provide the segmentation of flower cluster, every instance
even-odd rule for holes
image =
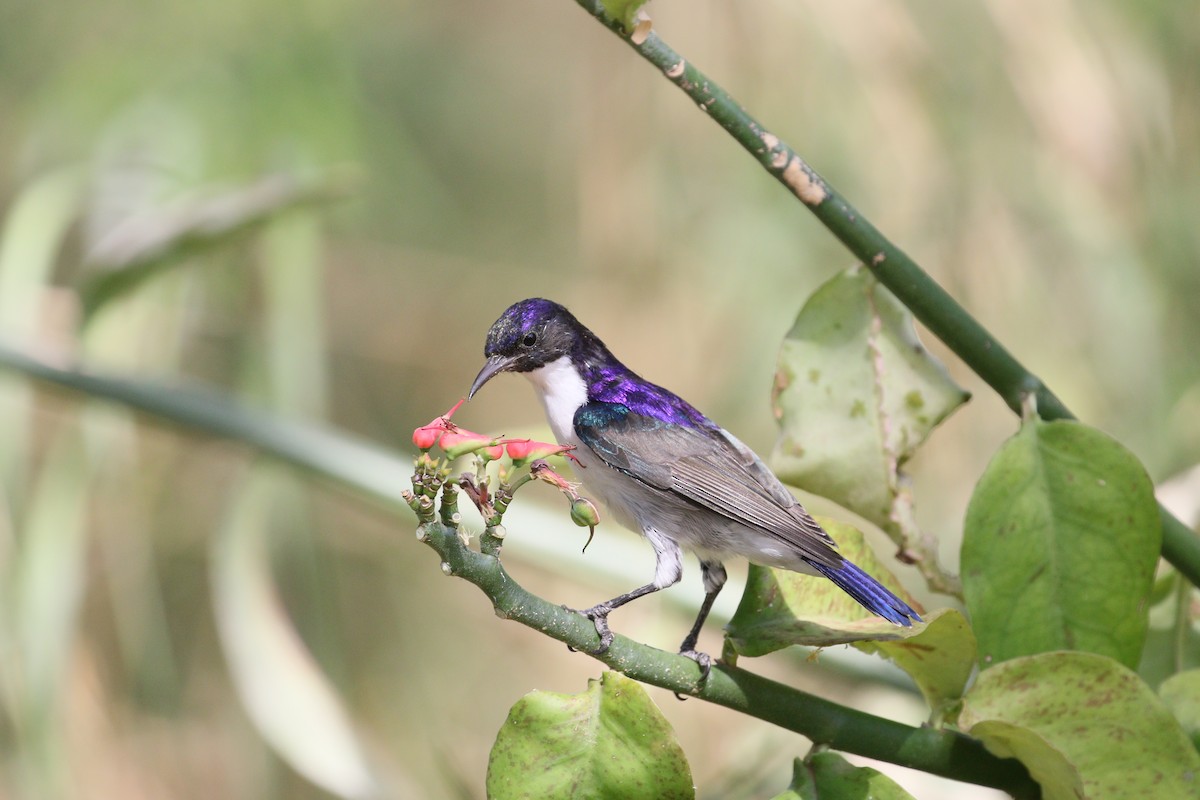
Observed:
[[[461,400],[446,412],[414,430],[412,441],[421,452],[413,479],[414,492],[406,492],[405,496],[423,524],[434,521],[434,501],[440,488],[443,524],[458,526],[456,490],[462,490],[484,516],[490,537],[497,541],[503,537],[502,517],[517,489],[533,480],[540,480],[558,488],[571,503],[570,516],[575,523],[590,530],[589,545],[599,520],[599,512],[591,501],[579,495],[576,486],[554,471],[544,459],[560,454],[583,466],[571,452],[576,446],[521,439],[488,436],[464,429],[450,420],[465,401]],[[506,454],[515,470],[528,466],[529,471],[514,477],[501,468],[495,492],[489,491],[490,478],[484,470],[489,462],[501,460]],[[472,453],[478,461],[476,473],[465,473],[456,481],[449,480],[450,470],[449,462]],[[429,452],[437,446],[445,455],[445,462],[431,457]]]
[[[439,445],[450,460],[469,454],[474,453],[486,461],[498,460],[506,453],[517,468],[536,460],[562,454],[574,459],[570,452],[575,446],[541,442],[529,439],[512,439],[491,437],[464,429],[452,422],[451,417],[465,401],[461,400],[448,411],[414,430],[412,439],[415,446],[424,453]]]

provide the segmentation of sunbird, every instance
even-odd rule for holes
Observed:
[[[651,582],[578,612],[593,622],[601,641],[596,654],[605,652],[614,640],[607,619],[611,612],[631,601],[677,583],[682,577],[682,549],[693,551],[699,559],[706,595],[693,625],[678,652],[700,664],[702,679],[711,671],[712,657],[695,649],[700,631],[727,577],[722,561],[738,555],[753,563],[826,577],[867,609],[899,626],[922,620],[911,607],[838,552],[835,542],[746,445],[671,391],[641,378],[615,357],[601,340],[561,304],[535,297],[517,302],[504,311],[486,334],[485,362],[467,394],[472,398],[488,380],[505,371],[527,376],[540,398],[551,429],[560,443],[574,445],[579,477],[589,493],[601,501],[617,521],[644,536],[654,550],[657,565]]]

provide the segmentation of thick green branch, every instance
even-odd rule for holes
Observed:
[[[652,32],[635,42],[616,19],[608,16],[599,0],[574,0],[650,62],[747,150],[758,162],[800,200],[933,333],[1004,399],[1011,409],[1020,415],[1022,398],[1032,393],[1036,398],[1038,414],[1044,419],[1075,419],[1063,402],[909,257],[882,234],[786,144],[760,124],[726,92]],[[1163,508],[1163,556],[1193,583],[1200,586],[1200,537]]]
[[[913,727],[851,709],[736,668],[717,665],[702,687],[698,687],[699,669],[695,661],[632,641],[618,634],[609,650],[596,659],[632,678],[682,694],[689,694],[775,724],[833,748],[909,767],[952,779],[1001,789],[1019,798],[1039,798],[1039,789],[1019,762],[993,756],[977,741],[953,731]],[[591,621],[528,592],[511,578],[497,558],[469,549],[454,529],[434,523],[421,526],[419,534],[442,558],[443,570],[477,585],[492,602],[498,616],[525,624],[584,653],[596,648],[599,640]]]

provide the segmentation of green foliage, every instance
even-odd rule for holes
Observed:
[[[912,796],[889,778],[872,768],[856,768],[835,752],[815,752],[805,759],[795,759],[792,783],[786,791],[776,796],[773,800],[861,800],[866,797],[875,800],[912,800]]]
[[[966,619],[956,609],[942,608],[928,615],[923,626],[909,635],[856,642],[855,646],[865,652],[878,654],[892,661],[912,677],[935,716],[939,718],[952,716],[974,670],[977,654],[976,638]]]
[[[807,300],[782,344],[778,362],[774,406],[781,430],[770,462],[778,475],[789,483],[831,499],[891,532],[903,523],[901,468],[932,429],[969,398],[916,337],[911,313],[865,269],[856,266],[831,278]]]
[[[639,684],[615,672],[605,672],[599,680],[590,680],[587,691],[574,695],[537,691],[525,696],[513,707],[499,733],[489,759],[486,793],[495,800],[620,800],[634,797],[679,799],[695,797],[690,769],[670,726]]]
[[[273,473],[261,465],[252,470],[234,500],[226,525],[211,541],[216,625],[233,681],[258,728],[280,756],[312,782],[341,797],[368,797],[382,794],[347,711],[330,682],[294,630],[273,580],[267,544],[271,518],[282,505],[290,477]]]
[[[329,202],[344,193],[344,177],[336,176],[320,181],[299,183],[286,176],[274,176],[247,186],[217,192],[210,190],[204,196],[188,198],[128,220],[100,242],[91,254],[88,265],[96,274],[80,289],[85,317],[89,318],[105,305],[167,269],[193,264],[196,256],[237,243],[265,230],[274,219],[287,212]]]
[[[1200,670],[1193,669],[1175,674],[1162,683],[1159,689],[1159,695],[1163,703],[1179,723],[1196,748],[1200,751]]]
[[[86,508],[91,487],[101,465],[98,459],[88,456],[79,430],[64,430],[55,438],[34,484],[19,553],[11,563],[5,563],[4,586],[9,603],[5,620],[11,627],[12,654],[9,661],[10,675],[22,677],[24,692],[17,696],[9,712],[28,726],[27,757],[18,767],[21,778],[45,795],[61,792],[64,772],[59,742],[64,734],[65,699],[59,689],[68,674],[70,649],[78,634],[82,612],[81,576],[85,572],[87,552]]]
[[[67,230],[78,216],[81,191],[81,177],[77,168],[62,168],[47,173],[32,181],[11,203],[0,232],[0,324],[10,335],[31,336],[35,332],[39,298],[45,286],[52,278],[57,257]]]
[[[1168,710],[1136,674],[1107,657],[1084,653],[1054,652],[1013,659],[985,670],[966,696],[960,722],[964,730],[983,740],[994,753],[1019,758],[1043,787],[1045,800],[1131,800],[1148,797],[1200,798],[1200,757]]]
[[[1147,630],[1147,614],[1160,547],[1161,524],[1151,482],[1137,459],[1107,435],[1078,423],[1030,421],[994,456],[972,497],[965,523],[962,560],[967,602],[979,638],[981,663],[986,666],[1015,657],[1059,649],[1083,650],[1108,655],[1133,668],[1138,664]]]

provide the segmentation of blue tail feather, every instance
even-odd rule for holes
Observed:
[[[812,562],[811,565],[868,610],[898,625],[910,627],[913,621],[922,622],[921,618],[911,607],[850,561],[845,560],[837,567],[831,567]]]

